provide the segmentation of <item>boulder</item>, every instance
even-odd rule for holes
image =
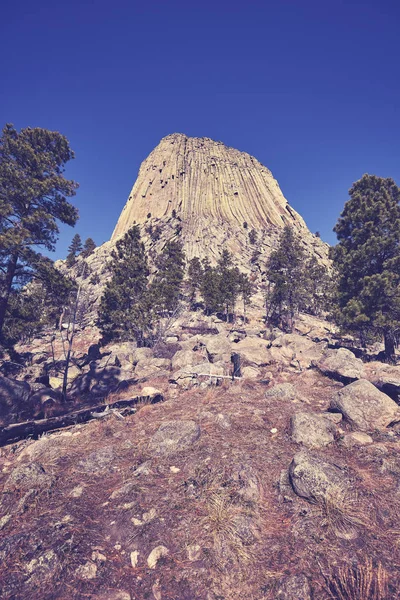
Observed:
[[[333,486],[338,486],[343,487],[348,485],[348,481],[342,470],[337,466],[331,463],[325,461],[313,455],[307,451],[300,451],[294,457],[289,468],[289,475],[290,481],[294,490],[297,495],[312,501],[320,500],[324,498]]]
[[[392,422],[400,418],[400,412],[396,403],[388,396],[377,389],[373,384],[366,380],[361,379],[350,384],[339,390],[331,401],[330,408],[343,414],[344,419],[349,422],[353,428],[363,431],[371,431],[377,429],[384,429]]]
[[[347,448],[352,448],[356,446],[361,446],[368,445],[373,443],[372,437],[365,433],[361,432],[352,432],[345,435],[341,441],[341,445]]]
[[[326,350],[321,358],[313,363],[322,373],[334,379],[347,383],[360,379],[365,378],[366,372],[364,364],[361,360],[356,358],[354,354],[349,350],[344,348],[340,348],[337,350]]]
[[[296,398],[296,391],[293,385],[289,383],[280,383],[266,390],[265,395],[266,398],[288,400],[292,400]]]
[[[325,342],[316,343],[310,339],[304,336],[296,334],[284,334],[275,339],[272,343],[271,351],[274,353],[274,348],[282,348],[281,354],[282,358],[290,359],[290,362],[295,361],[300,368],[310,368],[314,361],[318,361],[322,356],[328,344]],[[282,350],[287,348],[286,355]],[[280,355],[276,354],[277,358]]]
[[[221,361],[226,362],[230,361],[231,351],[231,343],[224,333],[216,335],[210,336],[205,336],[201,338],[201,342],[205,345],[209,359],[212,363]]]
[[[27,465],[22,465],[13,470],[6,482],[4,488],[4,492],[19,491],[42,490],[50,488],[54,482],[54,477],[48,474],[40,463],[34,462]]]
[[[19,381],[0,375],[0,403],[10,408],[16,405],[27,402],[28,399],[31,393],[31,386],[26,382]]]
[[[322,415],[312,414],[314,413],[299,412],[292,416],[291,421],[291,436],[293,441],[300,443],[309,448],[317,448],[329,445],[334,441],[335,427],[333,423]]]
[[[307,577],[301,574],[297,575],[287,576],[280,581],[276,594],[276,600],[311,600],[311,589]]]
[[[199,364],[204,363],[205,359],[200,352],[196,352],[192,350],[178,350],[172,359],[172,369],[175,371],[190,366]]]
[[[158,373],[159,369],[147,359],[144,359],[137,362],[134,373],[136,378],[140,379],[148,377]]]
[[[148,359],[153,357],[153,351],[149,348],[144,347],[142,348],[138,348],[133,351],[133,357],[132,355],[133,364],[135,364],[140,361],[143,360]]]
[[[260,379],[261,377],[261,371],[255,367],[251,366],[245,366],[241,371],[242,378],[247,379]]]
[[[391,365],[375,361],[367,364],[367,379],[373,383],[377,387],[386,393],[395,398],[400,395],[400,366]]]
[[[184,389],[188,389],[202,382],[207,382],[216,383],[219,377],[224,376],[224,366],[220,364],[202,363],[203,364],[189,366],[185,369],[175,372],[169,380],[177,384]]]
[[[185,450],[191,447],[194,442],[200,437],[200,428],[198,424],[191,420],[176,420],[163,423],[151,439],[149,446],[153,454],[158,455],[169,455],[179,451]]]
[[[257,367],[269,365],[273,362],[270,351],[268,349],[268,343],[264,340],[258,337],[249,337],[249,336],[239,342],[234,347],[235,353],[240,354],[243,367],[248,366],[255,366]]]

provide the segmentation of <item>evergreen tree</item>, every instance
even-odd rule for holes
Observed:
[[[223,307],[223,299],[221,291],[220,278],[218,271],[214,266],[213,268],[207,258],[202,261],[203,273],[200,289],[201,295],[204,301],[206,314],[210,314],[222,311]]]
[[[149,340],[151,334],[153,317],[151,300],[148,290],[148,280],[149,272],[144,245],[141,241],[139,227],[136,225],[127,232],[123,238],[117,241],[115,249],[112,253],[112,261],[110,266],[112,277],[106,285],[100,303],[98,324],[105,340],[116,339],[136,339],[139,346],[145,345]]]
[[[315,315],[320,315],[324,312],[331,310],[334,290],[332,279],[325,265],[322,264],[313,256],[306,261],[304,273],[305,279],[305,289],[306,293],[305,298],[306,304],[305,311]]]
[[[57,326],[63,308],[68,305],[70,296],[76,289],[76,284],[55,267],[53,261],[43,256],[37,256],[35,263],[35,279],[29,283],[26,287],[12,290],[4,326],[3,334],[7,344],[11,345],[23,337],[29,338],[38,333],[46,326]]]
[[[189,262],[188,273],[188,286],[189,300],[192,305],[195,302],[197,293],[201,287],[204,274],[203,267],[199,258],[195,257]]]
[[[84,243],[83,248],[81,254],[83,258],[86,258],[92,254],[96,247],[96,244],[93,239],[89,237]]]
[[[250,244],[254,245],[257,241],[257,234],[255,230],[253,228],[249,233],[249,238]]]
[[[250,299],[253,293],[253,287],[250,280],[248,276],[242,273],[241,272],[239,279],[239,292],[242,298],[243,304],[243,318],[246,323],[246,318],[247,307],[250,303]]]
[[[81,238],[79,234],[75,234],[70,245],[68,249],[68,253],[66,261],[67,267],[71,267],[75,264],[77,255],[82,251],[82,243]]]
[[[305,307],[307,293],[306,289],[304,268],[305,258],[304,252],[291,227],[286,225],[279,239],[278,248],[272,252],[267,264],[267,276],[270,286],[267,295],[267,319],[292,331],[294,316]]]
[[[219,278],[220,293],[222,302],[225,307],[226,315],[228,320],[230,309],[234,315],[236,301],[239,294],[241,274],[237,267],[233,267],[233,258],[230,252],[224,249],[220,258],[217,264],[217,275]]]
[[[156,274],[151,285],[151,293],[156,311],[160,314],[173,312],[178,306],[181,295],[181,290],[184,276],[185,256],[181,241],[170,240],[165,246],[163,250],[154,263],[157,269]]]
[[[374,335],[382,335],[385,343],[386,358],[393,361],[396,337],[400,326],[400,190],[392,179],[366,174],[349,189],[350,198],[346,203],[344,209],[334,229],[339,242],[332,250],[332,256],[338,277],[338,285],[336,319],[343,329],[363,335],[369,332]]]
[[[65,164],[74,157],[73,153],[66,138],[59,133],[37,128],[22,129],[19,133],[9,124],[4,127],[0,139],[0,336],[1,338],[11,292],[35,277],[39,253],[35,249],[42,246],[48,250],[54,250],[59,231],[57,221],[73,226],[78,218],[77,209],[65,199],[74,195],[78,186],[74,181],[68,180],[63,175]]]

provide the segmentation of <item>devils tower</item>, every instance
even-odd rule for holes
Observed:
[[[216,142],[208,138],[191,138],[181,134],[172,134],[162,139],[159,144],[142,163],[138,176],[114,231],[113,238],[125,233],[134,223],[144,223],[150,213],[152,217],[161,218],[171,216],[174,210],[184,222],[203,219],[214,220],[241,226],[245,222],[251,227],[258,228],[270,225],[280,227],[288,223],[299,229],[305,228],[304,221],[288,204],[271,172],[256,159],[248,154],[226,146],[220,142]]]
[[[175,219],[180,221],[180,232],[187,257],[208,255],[211,259],[218,256],[223,245],[236,255],[242,253],[248,245],[248,230],[255,229],[262,244],[268,246],[286,224],[293,226],[305,241],[305,245],[318,245],[302,218],[288,203],[270,170],[250,155],[207,138],[192,138],[182,134],[173,134],[165,137],[142,163],[136,180],[110,240],[114,241],[136,223],[144,227],[164,226]]]

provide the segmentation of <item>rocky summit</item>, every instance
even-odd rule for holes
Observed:
[[[142,163],[138,176],[112,235],[113,242],[135,224],[154,226],[161,223],[166,223],[175,218],[181,223],[181,234],[187,257],[210,255],[218,257],[222,244],[235,254],[247,246],[248,230],[253,229],[260,233],[262,241],[270,242],[287,223],[299,232],[307,245],[316,245],[324,255],[324,244],[311,235],[303,219],[288,203],[271,171],[251,155],[207,138],[194,138],[181,134],[173,134],[165,137]]]

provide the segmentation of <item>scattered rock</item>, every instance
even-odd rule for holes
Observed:
[[[291,438],[297,443],[301,443],[307,447],[312,448],[316,448],[326,446],[334,441],[335,428],[333,423],[328,419],[321,415],[322,416],[311,413],[301,412],[292,416],[291,421]]]
[[[5,492],[21,490],[25,491],[36,490],[45,490],[50,488],[54,482],[54,477],[48,474],[40,463],[34,462],[28,465],[22,465],[13,470],[6,482],[4,489]]]
[[[91,595],[92,600],[132,600],[131,596],[128,592],[120,590],[112,590],[110,589],[106,591],[106,592],[94,595],[94,596]]]
[[[367,365],[368,374],[367,378],[378,388],[392,397],[397,398],[400,393],[400,366],[390,365],[379,362],[372,362]]]
[[[138,551],[134,551],[130,553],[130,558],[131,566],[135,569],[138,563],[139,552]]]
[[[365,377],[366,373],[364,364],[361,360],[356,358],[354,354],[349,350],[344,348],[340,348],[337,350],[326,350],[321,359],[314,363],[317,368],[324,374],[332,378],[343,382],[344,383],[349,383]]]
[[[264,366],[271,364],[273,361],[266,341],[256,337],[249,337],[249,336],[236,344],[235,345],[235,352],[240,354],[243,366],[253,366],[257,367]]]
[[[260,379],[261,377],[261,371],[255,367],[251,366],[245,366],[241,371],[242,378],[247,379]]]
[[[186,548],[188,560],[192,562],[200,560],[202,554],[202,550],[200,546],[201,545],[195,544],[194,545],[190,545]]]
[[[173,371],[186,368],[186,367],[199,364],[204,363],[205,359],[200,352],[196,352],[192,350],[180,350],[172,357],[172,367]]]
[[[298,367],[307,369],[316,361],[320,360],[327,346],[327,342],[316,343],[307,337],[293,333],[291,334],[285,334],[280,336],[273,341],[271,350],[275,348],[287,348],[291,352],[282,353],[282,358],[291,361],[289,362],[295,361]],[[273,357],[277,358],[276,353]]]
[[[168,548],[164,546],[160,545],[153,549],[149,555],[147,559],[147,563],[149,567],[149,568],[153,569],[156,567],[157,563],[160,559],[165,557],[168,556],[169,552]]]
[[[376,429],[384,429],[392,422],[400,418],[400,412],[398,407],[394,401],[385,394],[379,391],[373,384],[366,380],[361,379],[351,384],[346,386],[337,392],[330,405],[331,409],[342,413],[344,418],[356,429],[363,431],[370,431]]]
[[[148,387],[143,387],[139,394],[142,397],[149,397],[153,399],[160,397],[162,398],[162,392],[159,390],[153,387],[147,386]]]
[[[309,500],[314,501],[323,498],[326,494],[328,489],[334,486],[343,486],[347,484],[347,479],[341,469],[337,466],[331,463],[325,461],[313,455],[306,451],[301,451],[294,456],[289,468],[289,473],[290,481],[296,494]]]
[[[341,445],[347,448],[352,448],[358,446],[368,445],[373,443],[372,437],[365,433],[361,432],[351,432],[353,433],[346,434],[341,441]]]
[[[94,562],[88,561],[83,565],[82,565],[76,569],[75,574],[78,578],[85,580],[91,580],[96,578],[97,574],[97,566]]]
[[[211,336],[205,336],[201,338],[201,342],[205,345],[209,359],[213,363],[220,362],[218,361],[226,362],[230,361],[231,351],[231,343],[224,332],[220,334]]]
[[[0,403],[11,409],[15,405],[20,405],[28,401],[31,391],[30,385],[26,382],[18,381],[0,375]]]
[[[265,398],[275,398],[285,400],[292,400],[296,398],[296,391],[293,385],[289,383],[280,383],[282,384],[277,384],[271,388],[267,389],[265,393]]]
[[[306,576],[300,574],[286,577],[280,582],[276,596],[276,600],[311,600],[311,590]]]
[[[85,472],[94,474],[103,472],[104,470],[109,468],[110,464],[114,461],[115,455],[113,448],[110,446],[108,446],[95,451],[90,454],[84,459],[78,463],[79,468]]]
[[[44,579],[52,576],[59,566],[59,562],[58,558],[56,554],[53,550],[48,550],[37,558],[32,559],[26,566],[27,572],[32,575],[33,574],[37,577]]]
[[[0,531],[5,527],[10,520],[11,519],[11,515],[6,515],[0,518]]]
[[[222,429],[230,429],[231,427],[231,422],[228,416],[224,414],[220,413],[216,416],[215,420],[216,424]]]
[[[168,455],[178,451],[184,450],[190,447],[200,436],[200,428],[196,422],[188,420],[186,421],[169,421],[162,424],[152,438],[150,442],[150,448],[153,453],[157,455]]]

